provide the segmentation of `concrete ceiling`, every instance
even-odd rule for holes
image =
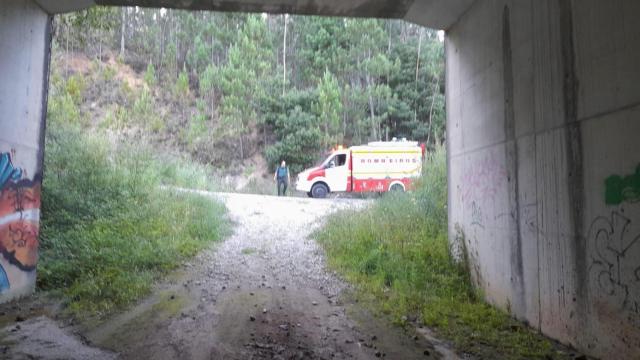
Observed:
[[[308,15],[347,16],[393,18],[402,18],[415,0],[352,0],[348,1],[342,0],[224,0],[96,0],[96,3],[107,5],[125,5],[154,6],[183,8],[199,10],[250,12],[285,13]]]
[[[406,20],[422,25],[439,29],[446,29],[453,25],[475,0],[36,0],[44,10],[51,14],[66,12],[82,9],[94,5],[157,7],[197,10],[205,10],[239,12],[257,12],[350,17],[396,18]]]

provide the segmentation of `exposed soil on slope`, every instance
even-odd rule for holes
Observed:
[[[102,129],[120,139],[126,139],[133,143],[150,144],[157,153],[180,157],[188,157],[195,161],[221,170],[218,176],[229,178],[229,188],[236,191],[255,192],[256,185],[249,182],[261,184],[270,173],[264,154],[265,141],[269,144],[271,139],[260,132],[255,123],[250,123],[245,136],[245,160],[238,160],[238,143],[235,137],[222,136],[225,126],[216,115],[211,119],[209,110],[205,111],[199,108],[196,100],[197,88],[192,82],[188,95],[175,95],[172,76],[152,85],[145,83],[145,68],[122,62],[115,51],[105,50],[101,61],[84,53],[58,51],[53,54],[52,67],[52,78],[70,79],[73,75],[78,77],[73,88],[80,91],[81,97],[78,109],[88,132]],[[196,116],[205,116],[204,128],[190,135],[191,124]],[[137,112],[136,101],[140,101]],[[60,82],[60,86],[66,86],[64,82]]]

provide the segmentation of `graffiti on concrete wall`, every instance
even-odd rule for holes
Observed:
[[[605,297],[608,303],[613,303],[617,308],[627,310],[640,315],[640,263],[637,258],[640,254],[640,231],[636,232],[631,231],[632,220],[620,212],[614,211],[610,217],[600,216],[592,221],[588,234],[588,238],[592,251],[592,260],[589,270],[590,275],[596,295]]]
[[[504,188],[504,183],[507,177],[507,172],[502,162],[497,159],[494,153],[489,153],[481,160],[473,163],[463,174],[460,182],[462,185],[462,201],[470,204],[473,202],[481,203],[488,199],[493,199],[500,190]]]
[[[484,220],[482,210],[478,204],[474,201],[472,201],[471,206],[471,225],[473,226],[477,226],[484,229]]]
[[[607,205],[618,205],[624,202],[628,202],[632,203],[640,201],[640,163],[636,169],[635,173],[627,176],[612,175],[605,179],[605,201]]]
[[[545,235],[544,231],[538,227],[538,218],[537,220],[538,212],[538,203],[528,203],[530,204],[525,204],[520,207],[520,216],[522,223],[522,228],[530,233],[534,234],[538,234]]]
[[[23,284],[12,284],[12,278],[24,279],[14,275],[21,272],[30,272],[35,269],[37,262],[41,185],[40,176],[36,176],[32,179],[28,179],[25,171],[13,165],[12,158],[12,153],[0,153],[0,252],[4,261],[0,262],[0,293],[7,291],[14,286]]]

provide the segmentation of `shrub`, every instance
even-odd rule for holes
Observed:
[[[185,68],[180,73],[178,77],[174,86],[174,95],[178,101],[180,101],[189,94],[189,80],[188,75]]]
[[[50,290],[62,296],[72,314],[82,316],[90,313],[101,315],[128,304],[149,292],[152,281],[211,243],[220,239],[225,234],[224,209],[222,205],[210,199],[160,188],[163,167],[152,153],[142,148],[122,144],[114,148],[99,134],[94,136],[83,134],[79,129],[68,126],[57,126],[48,129],[46,140],[45,172],[43,187],[41,240],[38,285],[40,289]],[[174,179],[188,177],[189,173],[175,172]]]
[[[76,75],[72,76],[66,82],[58,72],[53,72],[51,79],[50,94],[48,102],[47,117],[50,124],[64,124],[83,125],[86,123],[86,119],[82,114],[79,107],[82,99],[85,86],[84,80],[80,77]]]
[[[214,169],[210,166],[178,158],[164,157],[157,162],[154,168],[155,174],[161,184],[174,186],[182,188],[196,189],[218,191],[227,189],[217,182],[218,179],[214,173]]]
[[[166,128],[166,123],[165,119],[161,116],[157,114],[153,116],[149,125],[149,130],[153,132],[154,133],[159,133],[163,132]]]
[[[101,73],[102,77],[105,82],[109,82],[114,79],[116,74],[116,70],[115,67],[109,65],[105,65],[107,66],[102,67],[102,71]]]
[[[80,110],[70,95],[65,93],[61,95],[51,97],[48,103],[48,108],[47,118],[50,124],[72,124],[79,125],[84,123]]]
[[[151,87],[155,86],[157,81],[156,80],[155,69],[154,64],[150,62],[148,65],[144,75],[144,80],[146,84],[150,87]]]
[[[197,111],[191,118],[189,122],[189,126],[188,131],[186,138],[187,144],[192,145],[199,139],[203,137],[206,137],[208,128],[207,129],[206,121],[208,117],[205,110],[206,104],[201,100],[197,100],[196,104],[197,106]]]
[[[157,115],[155,113],[155,107],[154,100],[148,88],[149,87],[144,86],[135,100],[133,104],[132,110],[132,114],[136,121],[143,126],[148,126]]]
[[[82,103],[83,99],[83,94],[86,88],[86,84],[82,76],[75,74],[77,75],[70,76],[67,80],[64,87],[65,93],[70,96],[74,103],[78,105]]]
[[[123,129],[129,124],[130,116],[130,112],[124,107],[116,104],[112,108],[107,110],[103,119],[99,126],[102,128],[109,128],[119,130]]]

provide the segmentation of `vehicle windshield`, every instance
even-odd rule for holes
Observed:
[[[334,163],[334,167],[342,166],[346,164],[346,159],[347,155],[343,153],[332,153],[328,155],[326,159],[322,161],[318,167],[327,168],[328,168],[331,161],[335,162]]]
[[[323,157],[322,160],[317,163],[316,167],[325,167],[334,155],[334,153],[329,153],[325,156],[327,157]]]

